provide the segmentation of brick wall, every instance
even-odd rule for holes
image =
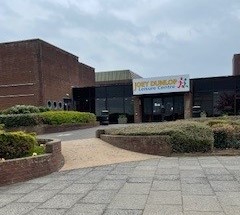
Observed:
[[[94,68],[78,62],[78,57],[46,42],[35,38],[34,40],[18,41],[17,42],[5,43],[0,44],[0,110],[17,104],[46,105],[49,100],[51,101],[62,102],[68,93],[71,98],[72,88],[74,86],[81,87],[94,86],[95,82],[95,73]]]
[[[134,123],[141,123],[142,121],[142,109],[140,97],[136,96],[132,97],[134,98]]]
[[[95,69],[85,64],[81,63],[79,63],[79,74],[80,86],[83,87],[90,87],[95,86]]]
[[[172,152],[172,150],[169,136],[160,136],[156,135],[152,136],[134,136],[114,135],[110,135],[100,134],[100,138],[104,141],[108,143],[117,147],[136,152],[145,153],[145,154],[160,155],[169,156]],[[99,135],[100,131],[97,135]]]
[[[0,171],[1,175],[0,180],[0,186],[3,185],[15,183],[24,181],[43,176],[59,170],[63,165],[64,163],[64,159],[61,153],[61,142],[56,140],[50,142],[46,144],[46,152],[47,154],[34,157],[30,157],[15,159],[7,160],[4,162],[0,162]]]
[[[39,72],[38,51],[39,49],[38,44],[33,41],[35,40],[30,40],[28,41],[24,41],[8,43],[4,43],[0,44],[0,110],[10,106],[17,104],[29,104],[38,105],[40,104],[39,83]]]
[[[71,95],[73,86],[83,87],[88,86],[94,86],[95,81],[95,77],[94,69],[88,66],[78,62],[78,57],[71,54],[65,51],[45,42],[41,41],[41,68],[43,75],[43,99],[45,106],[49,100],[58,102],[63,100],[66,95],[67,94]]]

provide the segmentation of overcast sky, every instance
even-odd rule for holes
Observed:
[[[234,53],[240,53],[240,0],[0,0],[0,42],[40,38],[78,56],[80,61],[94,67],[97,71],[103,71],[123,69],[129,69],[144,77],[149,77],[184,74],[190,74],[190,78],[232,75],[232,58]]]

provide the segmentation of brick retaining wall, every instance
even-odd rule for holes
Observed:
[[[61,152],[61,140],[54,140],[46,143],[46,154],[37,156],[14,159],[7,160],[3,162],[0,162],[0,186],[3,185],[15,183],[24,181],[43,176],[59,170],[63,166],[64,162],[63,156]]]
[[[157,155],[169,156],[172,152],[172,150],[170,142],[170,137],[161,135],[161,136],[154,135],[152,136],[134,136],[114,135],[109,135],[103,134],[103,130],[101,130],[96,133],[96,136],[100,136],[101,139],[106,142],[117,147],[132,151],[137,152],[148,154]]]

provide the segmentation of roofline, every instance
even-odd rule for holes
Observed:
[[[0,43],[0,46],[5,45],[10,45],[16,43],[20,43],[35,42],[44,43],[49,45],[63,52],[76,58],[79,59],[79,57],[73,54],[58,47],[50,43],[38,38],[34,38],[34,39],[21,40],[17,41],[6,42]]]
[[[192,78],[189,80],[194,80],[207,79],[221,78],[235,77],[238,76],[240,76],[240,75],[228,75],[226,76],[220,76],[206,77],[196,78]]]
[[[78,63],[89,68],[93,69],[95,72],[95,68],[84,63],[80,62]]]
[[[116,72],[117,71],[118,72],[123,71],[127,71],[134,72],[128,69],[122,69],[120,70],[114,70],[100,71],[96,71],[96,73],[110,72]]]

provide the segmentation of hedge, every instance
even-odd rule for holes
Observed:
[[[105,134],[124,135],[166,135],[170,136],[173,152],[202,152],[211,151],[213,148],[214,140],[213,133],[210,127],[204,124],[199,122],[181,121],[176,122],[160,123],[149,124],[136,126],[130,126],[122,128],[114,129],[109,129],[105,130]]]
[[[42,118],[44,124],[54,125],[69,124],[75,124],[88,123],[92,123],[96,122],[96,117],[94,114],[86,112],[68,111],[49,111],[47,112],[41,113],[40,115]]]
[[[36,114],[12,114],[10,115],[0,115],[0,124],[4,124],[4,127],[8,128],[24,126],[35,126],[41,124],[42,124],[42,118],[40,115]]]
[[[23,133],[25,132],[10,132],[0,131],[0,158],[9,159],[18,158],[28,156],[33,154],[35,145],[37,145],[36,137],[34,135]]]
[[[92,123],[96,122],[96,117],[94,114],[90,113],[85,113],[74,111],[47,111],[47,112],[31,114],[18,114],[4,115],[0,115],[0,124],[4,124],[5,128],[10,128],[24,126],[34,126],[44,124],[52,125],[71,124],[77,124]]]
[[[223,149],[230,148],[240,148],[240,123],[239,118],[228,118],[227,117],[220,119],[216,119],[208,121],[207,124],[211,127],[214,134],[214,147],[217,148]]]
[[[51,110],[47,107],[38,107],[31,105],[16,105],[14,106],[9,108],[2,111],[1,114],[6,114],[4,115],[11,114],[25,114],[36,113],[45,112]]]

